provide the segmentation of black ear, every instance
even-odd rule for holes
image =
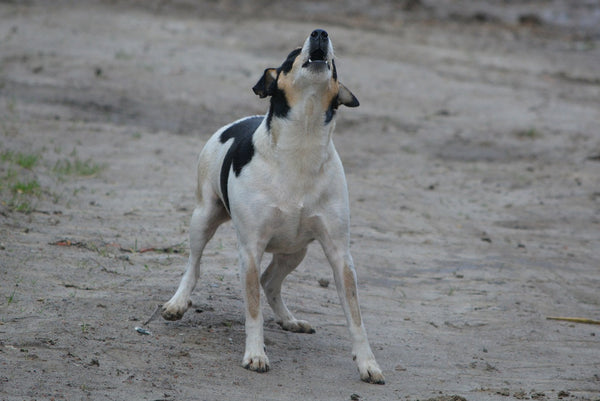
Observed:
[[[338,99],[338,105],[344,105],[348,107],[358,107],[360,103],[351,91],[342,84],[340,82],[339,86]]]
[[[264,71],[263,75],[257,83],[252,89],[256,95],[257,95],[261,98],[264,98],[273,94],[273,90],[272,86],[277,78],[277,69],[273,68],[269,68]]]

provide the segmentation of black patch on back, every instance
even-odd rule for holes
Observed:
[[[334,116],[339,106],[339,99],[337,94],[331,101],[328,108],[325,113],[325,124],[326,124],[330,123]]]
[[[235,139],[227,152],[224,159],[220,174],[220,185],[226,209],[230,212],[227,184],[232,165],[236,177],[239,176],[244,166],[250,162],[254,154],[254,147],[252,142],[253,134],[261,123],[264,117],[260,116],[255,116],[243,120],[238,123],[231,126],[221,133],[220,138],[220,142],[224,144],[231,138]]]

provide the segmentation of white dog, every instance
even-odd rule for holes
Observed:
[[[362,380],[383,385],[385,380],[371,350],[361,316],[357,294],[356,275],[349,247],[349,207],[347,187],[341,162],[332,141],[336,110],[341,105],[356,107],[359,103],[355,96],[338,81],[332,45],[327,33],[320,29],[312,32],[302,47],[291,52],[280,67],[268,69],[252,90],[262,98],[270,96],[270,108],[266,116],[246,117],[220,129],[209,139],[198,159],[197,206],[193,213],[190,228],[190,255],[187,269],[175,294],[162,308],[162,317],[168,320],[180,319],[191,304],[190,295],[198,280],[201,255],[205,246],[221,223],[232,219],[237,234],[240,267],[245,308],[246,345],[242,364],[245,368],[259,372],[269,371],[269,362],[265,352],[260,294],[260,284],[282,328],[293,332],[314,333],[313,329],[306,321],[296,320],[281,298],[281,285],[286,276],[296,268],[305,256],[308,244],[315,240],[320,243],[333,270],[337,291],[346,316],[353,344],[352,351]],[[273,253],[273,259],[265,271],[260,275],[260,264],[264,252]]]

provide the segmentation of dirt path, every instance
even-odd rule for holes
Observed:
[[[390,14],[387,1],[368,7],[352,0],[341,15],[324,3],[282,3],[269,10],[264,3],[205,2],[78,2],[49,6],[0,1],[0,400],[39,399],[256,400],[411,400],[460,396],[470,400],[600,400],[600,326],[547,320],[548,315],[600,318],[600,42],[596,32],[564,31],[530,18],[515,24],[521,14],[480,14],[468,0],[461,16],[445,1],[436,10],[408,0]],[[174,292],[187,259],[187,225],[193,207],[195,157],[209,135],[223,124],[248,114],[264,113],[268,105],[249,90],[266,67],[274,66],[315,27],[327,28],[336,48],[340,78],[361,100],[361,108],[340,110],[335,141],[348,175],[352,216],[352,249],[359,276],[361,304],[372,346],[387,379],[385,387],[362,384],[350,355],[350,343],[334,286],[321,287],[317,280],[333,276],[317,246],[283,287],[288,306],[318,329],[314,336],[282,332],[266,307],[265,338],[273,371],[260,375],[241,369],[244,334],[234,235],[230,224],[221,228],[204,253],[202,278],[193,296],[194,306],[180,322],[153,321],[146,336],[133,330]],[[278,14],[304,22],[278,20]]]

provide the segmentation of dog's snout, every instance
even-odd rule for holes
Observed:
[[[326,40],[328,39],[328,33],[324,30],[320,29],[316,29],[311,33],[311,37],[315,39],[319,39]]]
[[[322,29],[314,29],[306,41],[303,49],[306,57],[305,61],[302,67],[306,67],[311,66],[315,69],[319,69],[326,66],[329,71],[331,68],[329,58],[333,56],[330,53],[331,45],[328,33]]]
[[[320,29],[315,29],[311,34],[308,41],[309,47],[310,61],[326,61],[328,55],[329,47],[330,42],[328,33],[324,30]]]

